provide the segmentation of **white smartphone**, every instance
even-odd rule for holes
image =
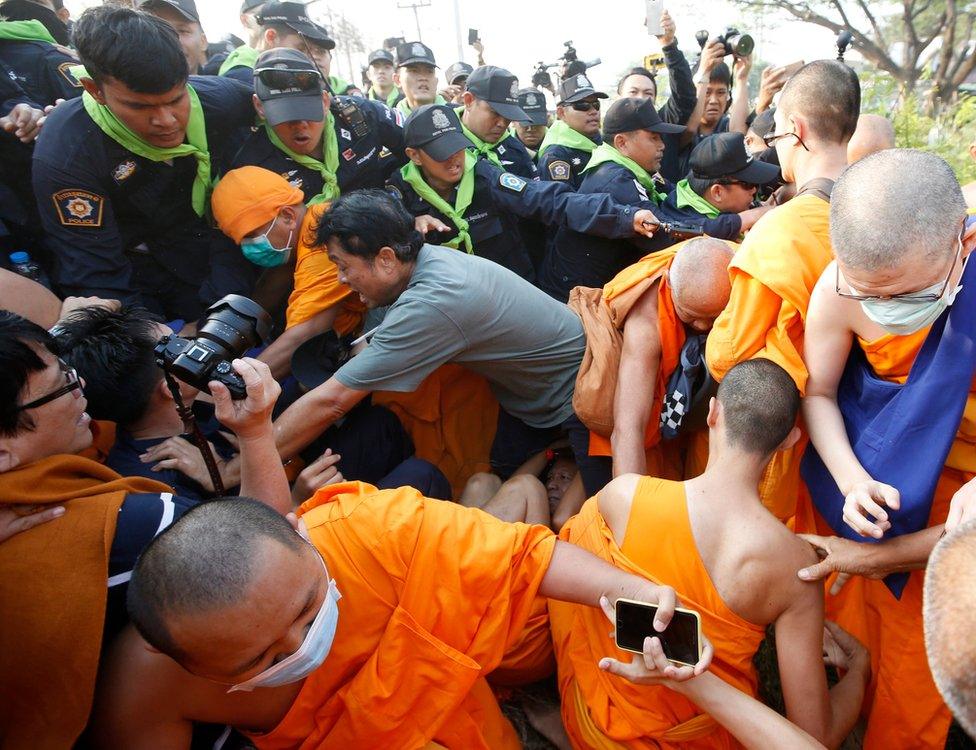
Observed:
[[[646,25],[649,35],[658,36],[663,33],[661,26],[661,20],[664,9],[664,4],[663,0],[645,0],[646,6]]]

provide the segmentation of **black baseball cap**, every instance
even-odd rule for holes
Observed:
[[[661,134],[677,134],[685,131],[685,125],[667,123],[662,121],[651,99],[633,97],[617,99],[608,109],[604,118],[602,131],[605,138],[620,133],[624,133],[639,130],[647,130]]]
[[[570,76],[560,83],[557,94],[557,99],[560,104],[578,102],[590,97],[596,96],[598,98],[608,98],[608,94],[597,91],[589,80],[584,74],[581,73],[576,75]]]
[[[186,19],[200,24],[199,14],[194,0],[143,0],[138,7],[142,10],[150,11],[154,8],[164,7],[168,7],[176,11]]]
[[[690,156],[690,177],[702,180],[711,180],[727,178],[753,185],[762,185],[775,179],[779,173],[778,167],[754,158],[746,149],[744,137],[741,133],[725,132],[708,136],[695,147]]]
[[[405,42],[397,45],[396,50],[396,66],[400,67],[416,63],[427,64],[437,68],[433,52],[430,48],[421,42],[417,41],[413,42]]]
[[[419,107],[410,114],[404,123],[404,146],[421,149],[437,161],[444,161],[454,154],[473,145],[463,134],[460,121],[454,110],[449,106],[437,104],[430,104]]]
[[[529,121],[529,117],[520,107],[518,101],[518,80],[516,76],[507,70],[491,65],[477,67],[469,76],[466,85],[467,91],[479,99],[485,100],[499,116],[512,121]]]
[[[259,8],[264,4],[265,0],[243,0],[240,12],[245,13],[253,12],[255,9]]]
[[[393,54],[389,51],[385,49],[376,49],[369,53],[368,58],[368,65],[371,65],[376,62],[386,62],[392,65],[395,61]]]
[[[449,66],[445,72],[445,77],[446,81],[449,85],[453,85],[460,78],[468,78],[474,69],[470,64],[460,61]]]
[[[255,17],[259,25],[275,24],[282,24],[305,37],[316,44],[330,50],[334,49],[335,43],[326,28],[312,21],[308,15],[306,6],[301,3],[288,0],[272,0],[265,4]]]
[[[545,96],[539,91],[533,88],[519,89],[518,96],[518,102],[520,107],[528,116],[528,120],[524,121],[534,125],[548,125],[548,111]]]
[[[254,69],[254,92],[263,105],[266,120],[271,127],[285,122],[302,120],[321,121],[325,116],[323,98],[323,82],[315,64],[302,52],[288,48],[276,48],[263,53],[258,57]]]

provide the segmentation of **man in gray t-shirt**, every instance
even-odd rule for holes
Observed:
[[[486,377],[500,405],[498,428],[492,451],[492,468],[505,479],[526,459],[568,433],[585,483],[595,491],[610,479],[610,460],[588,456],[588,433],[572,411],[574,385],[586,344],[580,320],[570,309],[497,263],[457,250],[424,244],[411,216],[396,199],[383,191],[367,190],[344,195],[320,221],[316,236],[337,266],[341,281],[356,291],[371,310],[366,327],[375,329],[368,344],[324,383],[301,398],[276,420],[277,446],[287,459],[373,390],[412,392],[436,369],[447,362],[459,363]]]

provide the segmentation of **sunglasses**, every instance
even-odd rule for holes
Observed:
[[[599,101],[590,102],[582,101],[569,104],[575,110],[581,112],[587,112],[593,110],[600,111],[601,107]]]
[[[786,137],[793,137],[797,139],[798,143],[802,146],[804,150],[809,151],[802,139],[794,132],[777,134],[770,133],[761,137],[767,147],[772,147],[776,141]]]
[[[17,407],[16,411],[22,411],[36,408],[55,400],[68,393],[73,393],[75,399],[81,398],[81,385],[77,372],[74,368],[69,366],[62,360],[58,358],[58,364],[61,371],[64,375],[66,379],[66,384],[52,392],[44,396]]]
[[[267,68],[254,71],[264,85],[270,89],[277,90],[297,89],[302,90],[321,90],[321,77],[317,71],[284,69],[280,68]]]

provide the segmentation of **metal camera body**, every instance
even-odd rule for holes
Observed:
[[[755,42],[751,35],[741,33],[735,27],[728,27],[723,34],[717,36],[715,40],[724,45],[724,56],[746,57],[752,53],[755,47]],[[709,34],[707,30],[701,30],[696,33],[695,38],[702,50],[709,42]]]
[[[195,338],[183,338],[175,335],[165,336],[155,345],[154,352],[157,365],[176,378],[198,389],[209,393],[208,382],[219,381],[227,387],[233,399],[242,399],[247,396],[244,381],[232,368],[231,361],[251,348],[264,342],[270,333],[271,318],[260,305],[241,295],[230,294],[215,303],[207,310],[204,321]]]
[[[589,61],[580,60],[572,41],[564,42],[565,51],[560,60],[562,64],[561,76],[561,80],[565,80],[576,75],[585,74],[588,69],[601,64],[602,60],[599,58]]]

